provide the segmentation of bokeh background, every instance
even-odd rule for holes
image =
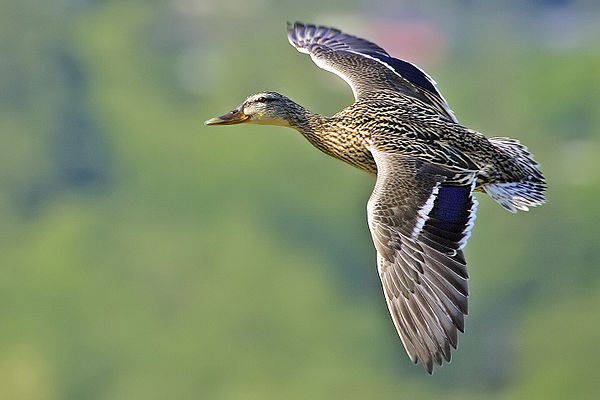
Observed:
[[[0,1],[0,251],[3,267],[0,282],[0,399],[365,399],[443,398],[448,399],[592,399],[600,393],[597,371],[600,333],[600,187],[600,4],[593,0],[481,1],[423,1],[343,0],[332,1],[218,0],[120,1],[100,0],[12,1]],[[374,179],[314,150],[300,135],[286,128],[257,126],[205,127],[203,121],[232,109],[253,91],[276,90],[319,113],[331,114],[353,101],[350,90],[343,81],[319,68],[288,44],[284,28],[287,20],[333,25],[377,42],[393,55],[418,63],[433,76],[461,122],[488,135],[517,137],[532,150],[549,180],[548,204],[530,212],[511,215],[481,194],[477,222],[466,250],[471,274],[470,316],[451,364],[438,368],[433,376],[409,362],[388,315],[376,272],[374,251],[366,223],[366,204]]]

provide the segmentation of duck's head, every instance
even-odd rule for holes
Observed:
[[[251,95],[245,99],[245,101],[235,109],[224,115],[206,120],[205,125],[224,125],[244,123],[253,123],[267,125],[291,126],[291,122],[298,119],[298,114],[303,112],[301,107],[286,97],[276,92],[262,92]]]

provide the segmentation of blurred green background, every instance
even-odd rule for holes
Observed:
[[[114,1],[104,0],[8,1],[0,1],[0,188],[2,276],[0,283],[0,399],[293,399],[434,398],[457,399],[592,399],[600,393],[597,372],[600,331],[600,210],[598,203],[600,176],[600,5],[594,1],[539,0],[530,2],[337,0],[324,4],[320,1],[226,0]],[[409,362],[388,315],[376,271],[374,251],[366,223],[366,204],[374,179],[316,151],[300,135],[289,129],[263,126],[205,127],[202,121],[232,109],[253,91],[276,90],[319,113],[332,114],[352,101],[351,91],[342,80],[320,69],[288,44],[284,28],[287,20],[329,24],[376,41],[394,55],[418,63],[433,76],[461,122],[490,136],[512,136],[529,146],[549,180],[548,205],[513,216],[481,194],[477,222],[466,250],[471,276],[470,316],[451,364],[438,368],[433,376]]]

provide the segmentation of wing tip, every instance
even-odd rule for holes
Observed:
[[[306,48],[306,44],[302,42],[304,42],[304,35],[301,35],[302,30],[306,25],[298,21],[293,22],[287,21],[286,25],[288,40],[293,47],[294,47],[299,51],[304,53],[308,53],[308,49]]]
[[[289,21],[287,21],[286,25],[288,32],[293,31],[300,28],[310,27],[311,24],[305,24],[299,21],[296,21],[293,23]]]

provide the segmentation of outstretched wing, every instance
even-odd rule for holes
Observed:
[[[468,279],[466,264],[462,250],[469,236],[474,219],[477,202],[472,195],[475,179],[475,173],[451,171],[442,166],[399,154],[372,150],[378,168],[377,181],[368,204],[368,219],[373,241],[378,253],[378,268],[387,304],[397,331],[411,359],[415,364],[419,358],[429,373],[433,371],[433,362],[441,366],[443,359],[450,361],[450,346],[456,348],[458,340],[458,331],[464,332],[464,317],[467,313]]]
[[[339,76],[351,86],[356,100],[371,93],[384,90],[394,90],[417,99],[427,104],[452,121],[457,122],[446,101],[436,88],[434,80],[418,67],[411,63],[391,57],[384,49],[364,39],[342,33],[339,29],[296,22],[293,26],[288,23],[288,40],[299,51],[310,55],[312,59],[318,66]]]

